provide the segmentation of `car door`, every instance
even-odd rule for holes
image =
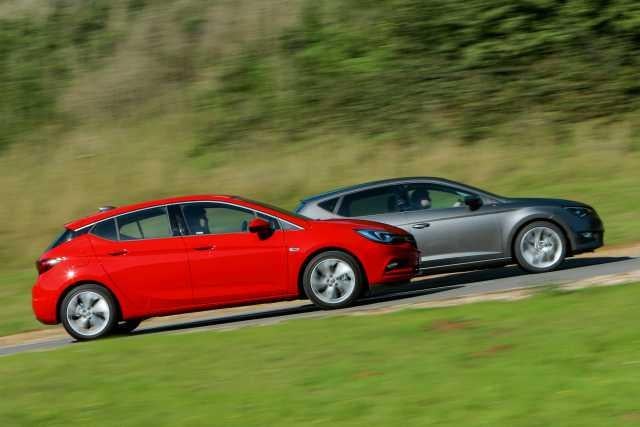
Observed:
[[[283,295],[286,291],[287,253],[284,240],[284,233],[276,219],[268,217],[246,208],[231,204],[215,202],[184,203],[181,207],[188,232],[184,239],[187,250],[195,303],[202,305],[212,305],[256,300]],[[273,232],[267,237],[248,232],[248,223],[258,215],[272,222]]]
[[[148,310],[155,312],[171,311],[192,305],[193,299],[190,283],[186,251],[182,238],[174,234],[168,217],[167,208],[162,206],[142,210],[122,215],[96,224],[90,232],[92,245],[97,258],[111,279],[129,299],[138,303],[144,302]]]
[[[402,214],[403,220],[398,225],[414,235],[421,253],[421,267],[426,268],[448,265],[470,263],[502,258],[504,250],[495,206],[485,204],[474,210],[467,206],[464,201],[465,197],[475,196],[464,191],[446,185],[426,183],[405,184],[408,202],[407,210]]]

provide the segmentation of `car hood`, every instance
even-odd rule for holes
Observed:
[[[326,226],[334,226],[354,228],[365,228],[392,232],[398,234],[409,234],[403,229],[390,225],[368,220],[345,219],[339,218],[334,219],[329,219],[311,220],[312,226],[317,226],[321,227]]]
[[[502,202],[509,204],[517,204],[521,206],[546,206],[565,207],[569,206],[574,207],[580,207],[591,208],[590,206],[584,203],[580,202],[562,199],[544,198],[504,198]]]

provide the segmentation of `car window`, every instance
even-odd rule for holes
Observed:
[[[246,208],[218,203],[190,203],[182,205],[183,213],[189,233],[190,234],[212,234],[235,233],[248,232],[248,228],[250,221],[256,217],[260,217],[270,222],[274,230],[279,229],[279,222],[275,219]]]
[[[408,210],[438,209],[460,207],[464,206],[464,201],[465,197],[470,196],[470,193],[463,192],[452,187],[430,184],[419,183],[407,185],[407,190],[409,201]]]
[[[88,232],[88,228],[86,228],[81,230],[77,231],[66,229],[50,244],[46,251],[48,251],[56,247]]]
[[[344,196],[339,209],[339,215],[347,217],[352,217],[373,215],[394,212],[401,212],[406,206],[406,200],[401,187],[394,185],[392,186],[386,186],[362,191],[350,194]]]
[[[339,199],[337,197],[318,203],[318,206],[325,210],[329,212],[333,212],[334,211],[336,206]]]
[[[117,240],[116,224],[114,219],[110,219],[96,224],[91,230],[91,234],[110,240]]]
[[[281,226],[280,221],[272,217],[259,213],[257,213],[257,216],[269,222],[271,225],[272,230],[277,230],[281,229]]]
[[[122,215],[117,218],[118,232],[120,240],[132,240],[156,238],[171,237],[173,234],[171,229],[168,215],[165,207],[159,207],[155,208],[147,209],[128,214]]]
[[[169,205],[168,208],[170,220],[171,225],[174,236],[179,236],[188,234],[187,228],[185,223],[180,205]]]

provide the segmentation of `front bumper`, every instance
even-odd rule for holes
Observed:
[[[604,245],[604,225],[601,219],[594,209],[591,214],[581,218],[568,214],[566,223],[568,226],[567,232],[571,245],[571,255],[575,255],[586,252],[591,252]]]
[[[370,286],[385,284],[405,283],[410,281],[416,275],[420,257],[420,252],[410,244],[399,246],[389,246],[385,248],[376,248],[383,253],[378,253],[378,261],[370,265],[367,271]]]
[[[573,254],[575,255],[586,252],[590,252],[596,250],[604,245],[604,230],[594,230],[590,231],[576,232],[574,236],[574,243]]]

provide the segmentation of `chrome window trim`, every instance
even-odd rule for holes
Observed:
[[[201,200],[197,201],[178,202],[169,204],[166,206],[173,205],[187,204],[198,203],[213,203],[222,204],[234,207],[243,209],[247,209],[258,213],[268,217],[274,219],[279,222],[283,222],[288,224],[292,226],[298,230],[303,230],[304,228],[295,224],[291,222],[278,217],[260,210],[245,206],[228,202],[211,200]],[[285,229],[281,231],[286,231]]]
[[[180,237],[193,237],[212,236],[216,236],[234,234],[242,234],[249,233],[248,229],[244,231],[211,232],[206,234],[203,233],[199,234],[193,234],[190,229],[188,224],[185,224],[189,233]],[[247,207],[229,204],[225,204],[228,206],[232,206],[249,214],[253,214],[253,218],[257,218],[259,213],[271,219],[274,219],[277,224],[279,228],[273,231],[277,231],[282,230],[282,226],[279,219],[269,215],[264,214],[253,209]],[[201,203],[208,203],[216,205],[222,204],[220,202],[212,201],[210,202],[198,202]],[[181,209],[181,213],[185,219],[186,217],[183,209]]]
[[[477,188],[461,183],[433,177],[406,177],[408,178],[390,179],[366,183],[362,186],[358,185],[332,191],[328,194],[310,197],[301,201],[306,205],[317,206],[321,203],[335,197],[341,198],[333,213],[341,217],[338,213],[341,207],[342,199],[346,196],[352,195],[363,191],[375,189],[391,185],[397,185],[404,186],[414,184],[422,184],[439,185],[452,188],[470,194],[479,196],[488,204],[500,203],[501,196],[489,193],[482,189]]]
[[[168,207],[177,205],[197,203],[215,203],[228,205],[234,207],[250,210],[271,218],[279,222],[288,224],[294,228],[294,230],[284,230],[281,225],[281,231],[295,231],[304,230],[304,228],[293,223],[273,215],[264,212],[260,210],[228,202],[212,200],[195,200],[191,201],[177,202],[151,206],[130,211],[96,221],[72,231],[77,232],[94,226],[102,222],[113,219],[116,221],[116,231],[117,229],[117,219],[119,216],[160,207],[164,207],[167,211],[168,216]],[[170,237],[154,238],[148,239],[126,240],[122,242],[162,239],[177,237],[187,237],[185,236],[168,236]],[[121,242],[121,240],[116,241]]]

